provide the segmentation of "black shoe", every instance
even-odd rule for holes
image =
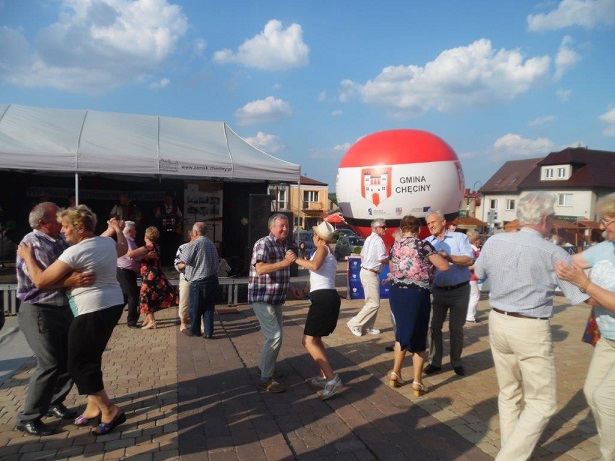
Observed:
[[[213,334],[205,334],[204,333],[203,338],[207,339],[211,339],[213,338]]]
[[[385,348],[385,351],[389,352],[393,352],[394,350],[394,345],[390,346],[386,346]]]
[[[465,376],[465,374],[466,374],[464,369],[463,366],[455,366],[457,367],[453,367],[454,372],[459,376]]]
[[[54,416],[58,418],[65,419],[74,419],[77,415],[77,411],[67,409],[63,404],[60,404],[50,407],[47,413],[47,416]]]
[[[140,328],[137,324],[136,322],[130,322],[128,323],[127,324],[128,328],[135,329]]]
[[[442,371],[441,370],[441,367],[435,366],[431,364],[430,364],[425,367],[423,371],[423,372],[427,375]]]
[[[53,434],[53,430],[39,420],[34,420],[29,422],[17,424],[16,429],[34,436],[45,436]]]

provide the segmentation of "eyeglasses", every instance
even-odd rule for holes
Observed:
[[[608,221],[603,218],[603,219],[600,220],[600,224],[604,227],[606,228],[607,227],[614,222],[615,222],[615,219],[610,220]]]

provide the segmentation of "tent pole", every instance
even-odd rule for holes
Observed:
[[[75,172],[75,206],[79,205],[79,177],[78,172]]]

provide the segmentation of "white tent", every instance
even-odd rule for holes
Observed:
[[[82,173],[158,176],[181,178],[208,178],[225,181],[271,181],[298,183],[300,175],[300,166],[271,156],[254,147],[242,139],[223,122],[216,122],[96,111],[41,108],[9,104],[0,104],[0,169]]]

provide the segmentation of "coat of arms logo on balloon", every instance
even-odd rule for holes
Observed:
[[[449,222],[457,217],[465,188],[462,168],[456,153],[444,140],[426,131],[409,129],[399,129],[374,133],[361,138],[346,153],[339,165],[336,186],[338,205],[346,221],[357,233],[366,237],[371,233],[370,224],[374,219],[381,218],[386,221],[387,231],[385,242],[389,246],[393,240],[392,235],[404,215],[410,214],[423,220],[430,211],[441,210]],[[420,236],[424,238],[430,234],[423,225]]]

